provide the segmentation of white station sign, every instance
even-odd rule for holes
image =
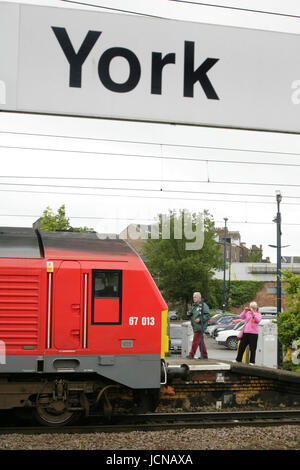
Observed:
[[[0,2],[0,110],[159,122],[292,132],[300,133],[300,35],[287,34],[264,31],[117,14],[111,14],[93,11]]]

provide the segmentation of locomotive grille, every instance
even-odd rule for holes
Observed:
[[[38,322],[39,302],[40,280],[39,271],[30,272],[25,273],[4,273],[0,274],[0,339],[5,342],[6,348],[11,350],[16,348],[33,349],[38,345]]]

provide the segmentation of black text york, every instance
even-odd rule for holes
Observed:
[[[112,47],[103,52],[99,59],[98,66],[98,72],[99,78],[104,87],[113,92],[120,93],[124,93],[132,91],[139,83],[142,71],[140,62],[137,56],[129,49],[121,47]],[[194,84],[199,83],[203,90],[207,99],[216,100],[220,100],[210,80],[207,75],[208,71],[220,60],[216,58],[207,58],[197,67],[195,65],[194,55],[195,43],[191,41],[184,41],[184,48],[183,97],[194,97]],[[81,88],[82,84],[82,67],[102,32],[89,30],[78,51],[75,51],[69,36],[65,28],[59,27],[51,27],[69,64],[69,87]],[[162,89],[163,69],[167,66],[175,64],[176,58],[174,51],[163,56],[161,52],[152,52],[151,83],[151,94],[162,95]],[[119,83],[113,80],[110,73],[110,65],[112,60],[117,57],[123,58],[128,62],[129,70],[128,78],[123,83]]]

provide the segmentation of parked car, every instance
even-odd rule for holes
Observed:
[[[178,315],[177,311],[169,311],[168,314],[168,319],[171,320],[176,320],[178,319]]]
[[[238,340],[237,336],[241,329],[243,328],[244,324],[244,320],[242,320],[242,321],[236,324],[232,329],[220,331],[217,335],[215,339],[218,344],[226,346],[228,349],[233,350],[237,349]],[[276,318],[276,316],[272,315],[267,315],[261,320],[260,324],[264,324],[270,322]]]
[[[259,312],[263,315],[268,314],[272,314],[276,315],[277,313],[277,307],[273,306],[264,306],[259,308]]]
[[[181,324],[170,324],[169,343],[169,348],[170,352],[176,354],[180,354],[182,349],[182,337],[183,329]],[[193,335],[192,329],[190,325],[190,341],[192,341]]]
[[[217,320],[215,324],[210,325],[206,327],[205,333],[211,336],[213,336],[213,334],[214,330],[220,326],[225,325],[227,321],[234,319],[238,319],[239,317],[238,315],[234,314],[222,314]]]
[[[218,314],[223,314],[223,310],[219,309],[210,309],[211,316],[212,314],[214,318],[217,314],[220,315]]]
[[[233,329],[234,326],[240,322],[243,321],[241,318],[236,318],[238,319],[232,319],[228,320],[225,324],[221,324],[219,327],[217,324],[217,328],[215,328],[212,334],[212,337],[215,338],[220,331]]]
[[[216,324],[218,320],[223,314],[224,313],[218,313],[214,315],[208,320],[208,326],[210,326]],[[212,311],[209,312],[212,313]]]

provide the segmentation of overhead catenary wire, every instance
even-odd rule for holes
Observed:
[[[201,2],[197,0],[193,1],[194,0],[168,0],[170,1],[178,3],[186,4],[190,4],[196,6],[202,6],[214,8],[218,8],[245,12],[255,13],[285,17],[296,18],[300,18],[300,16],[292,14],[275,12],[262,10],[258,10],[249,8],[236,7],[229,5],[222,5],[210,3]]]
[[[163,146],[170,147],[217,150],[236,152],[259,153],[263,153],[275,155],[281,155],[300,156],[298,152],[288,152],[250,149],[209,146],[202,146],[186,144],[163,144],[160,142],[147,142],[97,138],[83,137],[76,137],[64,135],[57,136],[52,134],[40,134],[24,132],[14,132],[0,131],[1,134],[9,134],[42,137],[61,138],[70,140],[95,141],[132,144],[140,144],[150,146],[159,146],[160,151],[158,155],[151,155],[126,153],[106,152],[91,152],[92,154],[120,156],[127,156],[141,158],[173,159],[182,160],[188,159],[195,162],[200,161],[208,162],[228,163],[237,164],[242,163],[249,164],[276,165],[276,162],[256,162],[250,161],[244,162],[233,160],[210,159],[206,157],[199,159],[200,158],[165,156],[161,155]],[[159,198],[154,196],[136,195],[126,195],[122,194],[122,197],[129,197],[147,199],[158,199],[190,201],[234,203],[273,204],[263,201],[241,201],[224,199],[205,199],[181,197],[161,197],[163,192],[180,192],[173,190],[168,190],[161,188],[155,190],[160,192]],[[236,196],[270,198],[274,198],[274,195],[262,194],[229,193],[213,191],[197,191],[196,194],[209,194],[231,196]],[[31,191],[31,193],[48,194],[53,194],[113,197],[118,197],[121,195],[111,194],[102,194],[61,192]],[[52,148],[29,147],[19,146],[20,150],[26,150],[68,152],[83,154],[88,152],[84,150],[54,149]],[[129,178],[115,179],[97,178],[80,178],[50,177],[54,179],[87,180],[100,180],[104,181],[123,180],[132,181],[135,179]],[[245,184],[240,182],[224,181],[207,181],[203,180],[202,184]],[[113,190],[146,191],[145,188],[106,188],[96,188],[100,190]],[[283,186],[283,184],[273,183],[261,183],[255,182],[247,184],[277,186]],[[170,180],[164,179],[163,183],[171,182],[188,183],[194,181],[188,180]],[[299,199],[299,196],[294,196],[285,195],[285,199]],[[298,164],[294,164],[278,163],[282,166],[299,166]],[[21,191],[14,189],[13,192],[18,192],[29,193],[30,191]],[[146,181],[162,183],[161,180],[148,180]],[[94,189],[94,187],[84,187],[85,190]],[[2,146],[5,148],[15,148],[15,146]],[[282,204],[298,205],[286,202]],[[200,183],[200,180],[194,180],[195,183]],[[52,187],[62,187],[58,185],[52,185]],[[135,181],[142,181],[138,177]],[[295,185],[287,184],[287,187]],[[33,178],[39,179],[38,175]],[[75,187],[81,189],[80,185]],[[65,188],[73,187],[69,185]],[[182,194],[187,191],[181,191]],[[195,193],[191,191],[188,193]]]
[[[119,8],[117,8],[95,4],[86,1],[68,0],[62,0],[63,2],[72,4],[73,3],[75,4],[87,6],[95,8],[100,8],[106,10],[118,12],[123,13],[128,13],[145,17],[148,17],[160,19],[170,19],[167,17],[165,17],[157,15],[140,12],[133,10],[127,10]]]
[[[145,221],[149,221],[150,217],[148,218],[143,219],[139,217],[108,217],[88,216],[80,216],[68,215],[67,219],[77,219],[98,220],[127,220],[134,221],[138,219],[141,220]],[[28,218],[37,218],[41,217],[41,215],[27,214],[0,214],[0,217],[18,217],[23,218],[21,217]],[[152,217],[153,222],[155,222],[153,219]]]
[[[139,195],[141,194],[134,195],[122,194],[121,198],[151,199],[160,201],[167,200],[173,200],[186,201],[211,202],[233,203],[244,204],[255,204],[274,205],[274,202],[254,201],[237,200],[215,199],[205,199],[182,197],[161,197],[162,190],[157,190],[160,194],[159,196]],[[30,190],[0,189],[0,192],[10,192],[17,193],[19,192],[31,194],[38,194],[74,196],[101,197],[115,197],[120,198],[120,194],[113,194],[93,193],[71,192],[46,191]],[[288,203],[282,202],[282,204],[293,206],[299,206],[300,204],[294,203]],[[217,195],[219,193],[212,193]]]
[[[212,8],[221,8],[235,11],[239,11],[249,13],[254,13],[277,16],[295,18],[300,18],[300,16],[292,14],[275,12],[262,10],[258,10],[249,8],[236,7],[229,5],[222,5],[216,4],[190,0],[169,0],[175,3],[186,4],[197,6],[202,6]],[[117,8],[110,6],[92,3],[87,1],[79,0],[62,0],[63,2],[71,4],[73,3],[75,4],[87,6],[94,8],[98,8],[106,10],[118,12],[123,13],[128,13],[141,16],[169,20],[170,17],[139,12],[133,9],[129,10],[127,9]]]
[[[50,188],[68,188],[72,189],[76,188],[80,189],[116,190],[127,191],[156,192],[197,194],[202,192],[196,190],[194,191],[188,190],[168,189],[160,187],[161,188],[150,188],[140,187],[136,188],[128,187],[107,187],[68,185],[48,184],[20,183],[6,182],[8,183],[0,182],[0,185],[5,186],[29,186],[34,187],[39,186]],[[173,183],[178,183],[179,181],[182,183],[202,183],[211,185],[214,184],[219,184],[242,185],[258,186],[293,187],[300,187],[300,184],[271,183],[259,182],[251,182],[219,181],[196,180],[192,181],[188,180],[170,180],[164,179],[164,182]],[[123,181],[131,182],[152,182],[161,183],[161,180],[155,179],[132,179],[128,178]],[[119,182],[124,180],[122,179],[118,179]],[[236,195],[241,197],[242,194]],[[114,181],[112,177],[111,181]],[[214,194],[218,194],[215,191]]]
[[[171,148],[173,147],[193,149],[205,149],[219,151],[241,152],[253,154],[265,154],[275,156],[273,155],[291,156],[300,157],[300,152],[289,152],[269,150],[247,149],[243,148],[200,145],[153,142],[138,141],[134,140],[112,139],[93,137],[72,136],[51,134],[31,133],[26,132],[4,131],[0,130],[0,134],[27,136],[36,137],[43,137],[59,139],[66,139],[99,142],[105,142],[125,144],[145,145]],[[155,155],[147,155],[137,154],[136,156],[144,156],[150,158],[161,158],[161,156]],[[19,149],[32,150],[43,150],[43,148],[21,147]],[[166,158],[185,159],[185,157],[173,157],[171,156]],[[77,153],[84,153],[84,151],[78,150]],[[47,148],[44,150],[51,150],[51,148]],[[239,164],[239,161],[234,161],[232,161]],[[274,162],[268,162],[267,164],[271,164]],[[12,149],[17,147],[11,146]],[[258,164],[261,162],[253,162]],[[249,161],[249,164],[254,163]],[[206,161],[207,157],[203,160]],[[60,150],[64,152],[64,149]]]
[[[120,157],[120,156],[144,158],[155,158],[160,160],[165,159],[185,160],[186,159],[194,161],[199,161],[200,159],[181,157],[164,157],[161,155],[147,155],[127,153],[104,152],[80,150],[61,149],[43,148],[39,147],[9,146],[0,145],[0,148],[41,151],[62,152],[80,154],[86,154],[110,156],[115,156]],[[271,183],[249,182],[245,183],[233,181],[217,181],[212,179],[208,180],[199,180],[195,181],[185,180],[170,180],[164,179],[164,182],[198,183],[223,184],[232,184],[237,185],[244,184],[258,186],[266,186],[299,187],[300,185],[296,184],[278,183]],[[258,162],[248,162],[246,163],[253,164],[274,165],[274,163]],[[300,166],[299,164],[293,164],[283,163],[282,166]],[[208,163],[212,161],[212,160],[205,158],[200,160]],[[240,161],[231,161],[230,163],[240,164]],[[221,162],[225,164],[230,162],[221,160]],[[146,181],[139,178],[136,181]],[[134,181],[133,179],[127,179],[127,181]],[[148,178],[147,181],[152,182]]]
[[[177,144],[147,143],[142,143],[148,145],[159,145],[160,151],[160,155],[150,155],[126,153],[104,152],[90,152],[79,150],[59,149],[35,147],[16,147],[22,150],[33,150],[40,151],[44,150],[58,152],[69,152],[82,154],[87,153],[92,153],[93,155],[122,156],[126,156],[142,158],[173,159],[180,160],[188,159],[194,161],[203,161],[208,163],[213,162],[238,164],[240,163],[270,165],[276,165],[274,162],[250,162],[232,161],[218,159],[196,158],[167,156],[167,157],[162,156],[162,146],[165,145],[173,147],[179,146]],[[221,195],[230,196],[258,197],[263,198],[273,198],[275,195],[265,194],[245,194],[243,190],[243,194],[229,192],[207,191],[172,190],[163,188],[156,189],[136,188],[130,188],[86,187],[65,185],[66,188],[107,190],[130,191],[152,191],[180,193],[199,194],[213,194],[217,196]],[[245,184],[259,186],[257,185],[273,187],[271,186],[298,187],[299,185],[294,185],[290,183],[286,184],[282,183],[268,183],[250,182],[244,183],[233,181],[215,181],[212,179],[203,180],[163,179],[163,183],[195,183],[210,184],[210,186],[214,184],[223,184],[238,185]],[[74,180],[91,180],[108,181],[153,182],[162,183],[162,180],[155,179],[125,178],[67,178]],[[260,152],[257,150],[249,149],[245,149],[204,146],[183,145],[180,147],[205,148],[216,150],[228,150],[254,152]],[[250,201],[222,200],[214,199],[204,199],[208,202],[245,202],[250,203]],[[299,196],[295,195],[291,196],[285,194],[285,199],[299,199]],[[299,164],[295,164],[279,163],[278,165],[287,166],[300,166]],[[264,201],[251,201],[254,205],[258,203],[264,204],[268,203]],[[48,187],[63,187],[60,185],[37,185]],[[21,135],[33,135],[41,136],[41,134],[23,133]],[[77,139],[77,137],[63,136],[63,138],[70,139]],[[294,152],[285,152],[285,154],[294,155],[300,155]],[[50,177],[54,179],[68,179],[64,177]],[[269,153],[283,154],[281,152],[265,151]],[[43,135],[44,137],[56,137],[51,134]],[[17,148],[14,146],[1,146],[4,148]],[[32,176],[32,178],[50,178],[44,177]],[[181,197],[180,200],[192,200]],[[92,140],[106,140],[108,139],[96,139],[92,138]],[[21,177],[12,176],[11,178],[21,178]],[[10,134],[19,134],[17,131]],[[13,183],[0,183],[8,185]],[[113,139],[112,142],[120,142]],[[82,141],[87,139],[83,136]],[[0,131],[2,134],[8,132]],[[131,142],[138,143],[136,140]],[[128,141],[119,141],[123,143]],[[80,193],[71,193],[75,195]],[[177,198],[169,198],[174,200]],[[66,195],[66,192],[61,193]]]
[[[162,183],[191,183],[195,184],[199,183],[206,184],[212,183],[219,184],[243,184],[241,185],[250,184],[259,184],[264,186],[266,183],[256,183],[214,181],[209,179],[203,180],[170,179],[164,178],[158,179],[130,178],[90,177],[78,177],[60,176],[26,175],[28,176],[12,175],[0,175],[0,185],[43,186],[74,188],[75,187],[89,189],[121,189],[151,191],[153,188],[117,188],[84,186],[56,185],[52,185],[25,183],[19,183],[9,182],[5,183],[1,182],[1,179],[18,179],[16,180],[25,179],[55,180],[62,181],[60,180],[81,181],[103,181],[108,182],[112,181],[125,182],[137,182]],[[204,194],[226,195],[231,196],[257,197],[268,198],[274,198],[274,195],[266,194],[235,193],[227,192],[205,191],[196,191],[197,193]],[[182,192],[196,192],[194,191],[179,191],[170,189],[160,188],[158,189],[153,189],[157,191]],[[300,199],[300,196],[294,196],[285,195],[285,198],[292,199]],[[268,183],[272,186],[278,186],[278,183]]]
[[[118,220],[135,221],[138,219],[140,224],[140,221],[147,221],[149,226],[150,218],[151,217],[143,219],[139,216],[135,217],[108,217],[86,216],[77,216],[69,215],[68,219],[94,220],[112,220],[116,221]],[[274,225],[274,222],[250,221],[245,220],[243,221],[230,220],[230,224],[240,224],[263,225]],[[23,214],[0,214],[0,217],[8,217],[29,218],[39,218],[41,215]],[[294,222],[290,223],[286,222],[281,225],[292,226],[300,226],[300,223]],[[225,220],[219,220],[221,221],[216,220],[215,223],[218,224],[223,224]],[[151,218],[152,222],[155,224],[158,221]]]

